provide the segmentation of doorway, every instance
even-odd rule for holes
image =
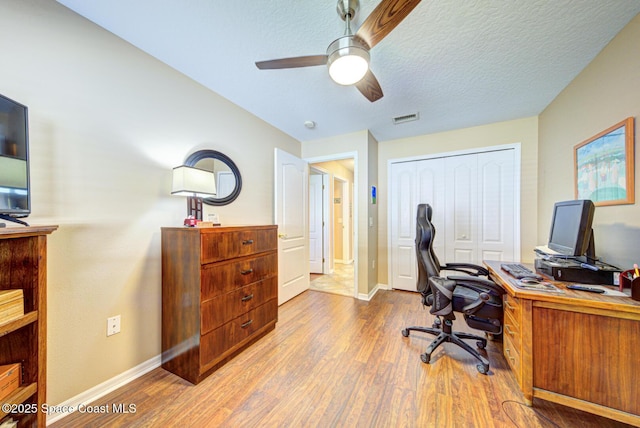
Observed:
[[[316,246],[315,254],[323,254],[322,272],[317,268],[310,271],[310,288],[314,290],[353,297],[357,297],[355,282],[355,269],[356,263],[353,249],[355,228],[354,223],[353,202],[355,161],[355,157],[329,158],[325,159],[314,159],[310,161],[310,201],[309,205],[310,229],[316,231],[318,227],[322,226],[322,233],[316,233],[313,241],[310,232],[310,248]],[[322,197],[318,190],[321,185]],[[316,227],[312,226],[315,219]],[[322,235],[321,241],[317,238]],[[318,260],[314,265],[318,266]]]

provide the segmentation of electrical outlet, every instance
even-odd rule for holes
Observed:
[[[121,325],[121,317],[120,315],[116,315],[116,316],[108,318],[107,321],[107,336],[110,336],[115,334],[120,333]]]

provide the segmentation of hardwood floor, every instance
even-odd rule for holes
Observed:
[[[445,344],[433,355],[431,364],[422,363],[419,356],[431,340],[431,336],[414,333],[408,338],[401,337],[402,328],[412,325],[431,325],[433,318],[421,305],[418,294],[399,291],[379,291],[371,302],[320,292],[308,291],[279,307],[279,322],[274,330],[196,386],[159,368],[91,404],[95,406],[106,405],[111,413],[97,414],[73,414],[59,421],[52,427],[166,427],[181,426],[206,427],[480,427],[624,427],[628,425],[536,399],[533,409],[522,404],[522,397],[502,355],[500,342],[489,342],[486,350],[492,368],[487,376],[477,373],[475,359],[452,344]],[[113,413],[113,405],[135,405],[135,413]],[[469,330],[460,315],[455,323],[456,330]]]

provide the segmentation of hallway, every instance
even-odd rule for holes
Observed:
[[[311,274],[310,289],[330,293],[353,297],[354,295],[354,263],[347,264],[335,263],[334,266],[334,272],[331,274]]]

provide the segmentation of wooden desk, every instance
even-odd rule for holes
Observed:
[[[500,269],[500,261],[484,261],[485,266],[489,269],[491,278],[506,290],[504,297],[504,333],[503,352],[516,377],[527,403],[531,405],[534,397],[576,408],[640,427],[640,302],[627,297],[616,297],[566,289],[567,283],[548,280],[565,293],[561,294],[520,289],[511,283],[512,277]]]

